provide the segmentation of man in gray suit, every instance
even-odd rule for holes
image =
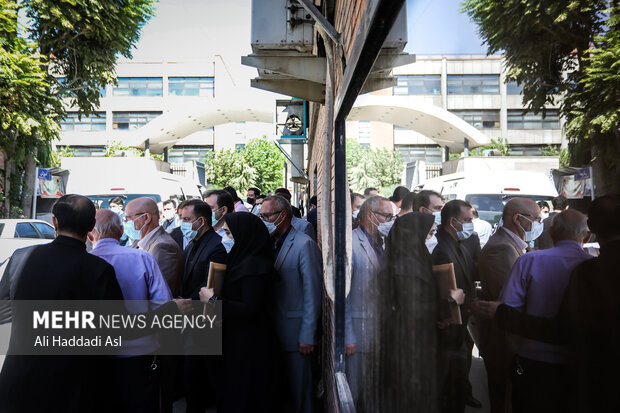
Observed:
[[[374,324],[376,320],[373,316],[376,312],[377,275],[382,266],[383,250],[383,239],[378,229],[379,225],[388,222],[393,219],[391,202],[387,199],[377,195],[366,200],[362,205],[359,211],[359,227],[352,232],[352,252],[351,283],[350,292],[346,300],[346,326],[345,335],[346,373],[353,399],[357,408],[365,406],[364,396],[372,398],[371,383],[378,378],[372,368],[372,354],[374,350],[375,337],[374,333],[376,329]]]
[[[503,224],[491,237],[481,252],[478,262],[478,269],[482,287],[480,298],[486,301],[497,301],[501,290],[508,279],[515,261],[526,252],[528,245],[525,239],[525,231],[531,229],[531,223],[527,221],[529,217],[536,218],[540,217],[540,209],[534,201],[524,198],[514,198],[505,205],[502,218]],[[478,319],[480,334],[480,349],[487,370],[489,395],[492,413],[508,411],[510,404],[506,397],[506,386],[508,382],[508,370],[512,356],[506,335],[489,321]]]
[[[275,310],[275,325],[283,356],[283,362],[287,376],[285,382],[289,383],[294,412],[314,412],[314,403],[311,355],[314,351],[317,343],[317,328],[321,310],[322,280],[322,257],[317,245],[311,238],[291,226],[292,211],[290,203],[280,195],[266,198],[262,205],[260,217],[264,222],[273,238],[275,266],[278,276],[274,288]]]
[[[165,279],[174,297],[178,297],[180,292],[180,286],[183,275],[184,265],[184,257],[181,248],[168,232],[159,223],[159,211],[156,202],[147,196],[130,201],[126,207],[126,216],[140,216],[134,220],[134,228],[139,231],[140,236],[138,240],[133,243],[131,247],[145,250],[154,256]],[[160,388],[160,413],[172,412],[174,399],[176,377],[182,358],[174,356],[160,356],[161,367]],[[172,336],[166,340],[175,340]]]

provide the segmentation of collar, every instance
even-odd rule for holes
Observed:
[[[152,230],[143,238],[137,242],[137,246],[141,249],[146,249],[146,248],[152,241],[156,236],[156,233],[160,227],[158,226]]]
[[[120,241],[113,238],[103,238],[98,241],[97,241],[94,249],[96,249],[104,245],[120,245]]]
[[[290,232],[293,227],[291,224],[287,230],[287,231],[278,238],[278,240],[275,245],[275,248],[279,248],[282,246]]]
[[[509,229],[505,227],[500,227],[503,228],[512,240],[517,244],[518,248],[524,251],[525,253],[526,248],[530,245],[519,237],[519,236]]]
[[[75,238],[67,236],[62,235],[58,235],[54,240],[53,242],[57,244],[60,244],[80,249],[85,250],[86,250],[86,244],[83,242]]]

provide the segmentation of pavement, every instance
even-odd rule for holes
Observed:
[[[468,413],[486,413],[490,412],[490,404],[488,395],[487,378],[483,360],[479,355],[478,349],[474,346],[472,353],[472,363],[469,376],[472,389],[473,397],[480,401],[483,407],[478,409],[467,406],[465,412]]]

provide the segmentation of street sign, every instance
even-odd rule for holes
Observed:
[[[52,175],[48,169],[42,168],[37,168],[38,170],[38,179],[46,180],[48,181],[52,180]]]

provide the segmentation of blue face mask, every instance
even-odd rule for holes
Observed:
[[[193,228],[192,230],[193,224],[197,219],[196,220],[190,223],[191,222],[181,222],[180,228],[185,238],[186,238],[191,241],[192,240],[196,237],[198,230],[204,225],[200,225],[200,227],[195,230]]]
[[[531,222],[532,226],[530,231],[525,231],[519,223],[519,225],[524,232],[525,241],[529,243],[532,242],[540,236],[543,232],[544,226],[541,222],[531,220],[523,215],[519,214],[522,217]]]
[[[141,237],[141,230],[144,225],[139,229],[136,229],[134,223],[135,220],[138,219],[144,215],[145,214],[142,214],[138,216],[133,220],[124,222],[123,225],[124,231],[126,235],[127,233],[128,238],[133,242],[140,239]]]
[[[230,253],[234,245],[235,241],[227,236],[223,236],[221,241],[227,253]]]
[[[474,228],[473,223],[461,223],[457,220],[461,225],[462,226],[462,230],[460,231],[456,230],[456,228],[451,224],[457,234],[457,238],[462,241],[468,238],[473,234],[474,230]]]
[[[432,213],[435,219],[434,218],[434,222],[436,226],[440,226],[441,224],[441,211],[435,211]]]
[[[222,218],[223,216],[220,217],[220,219],[216,219],[215,214],[215,213],[223,208],[224,207],[217,209],[213,211],[212,212],[212,226],[215,227]]]

